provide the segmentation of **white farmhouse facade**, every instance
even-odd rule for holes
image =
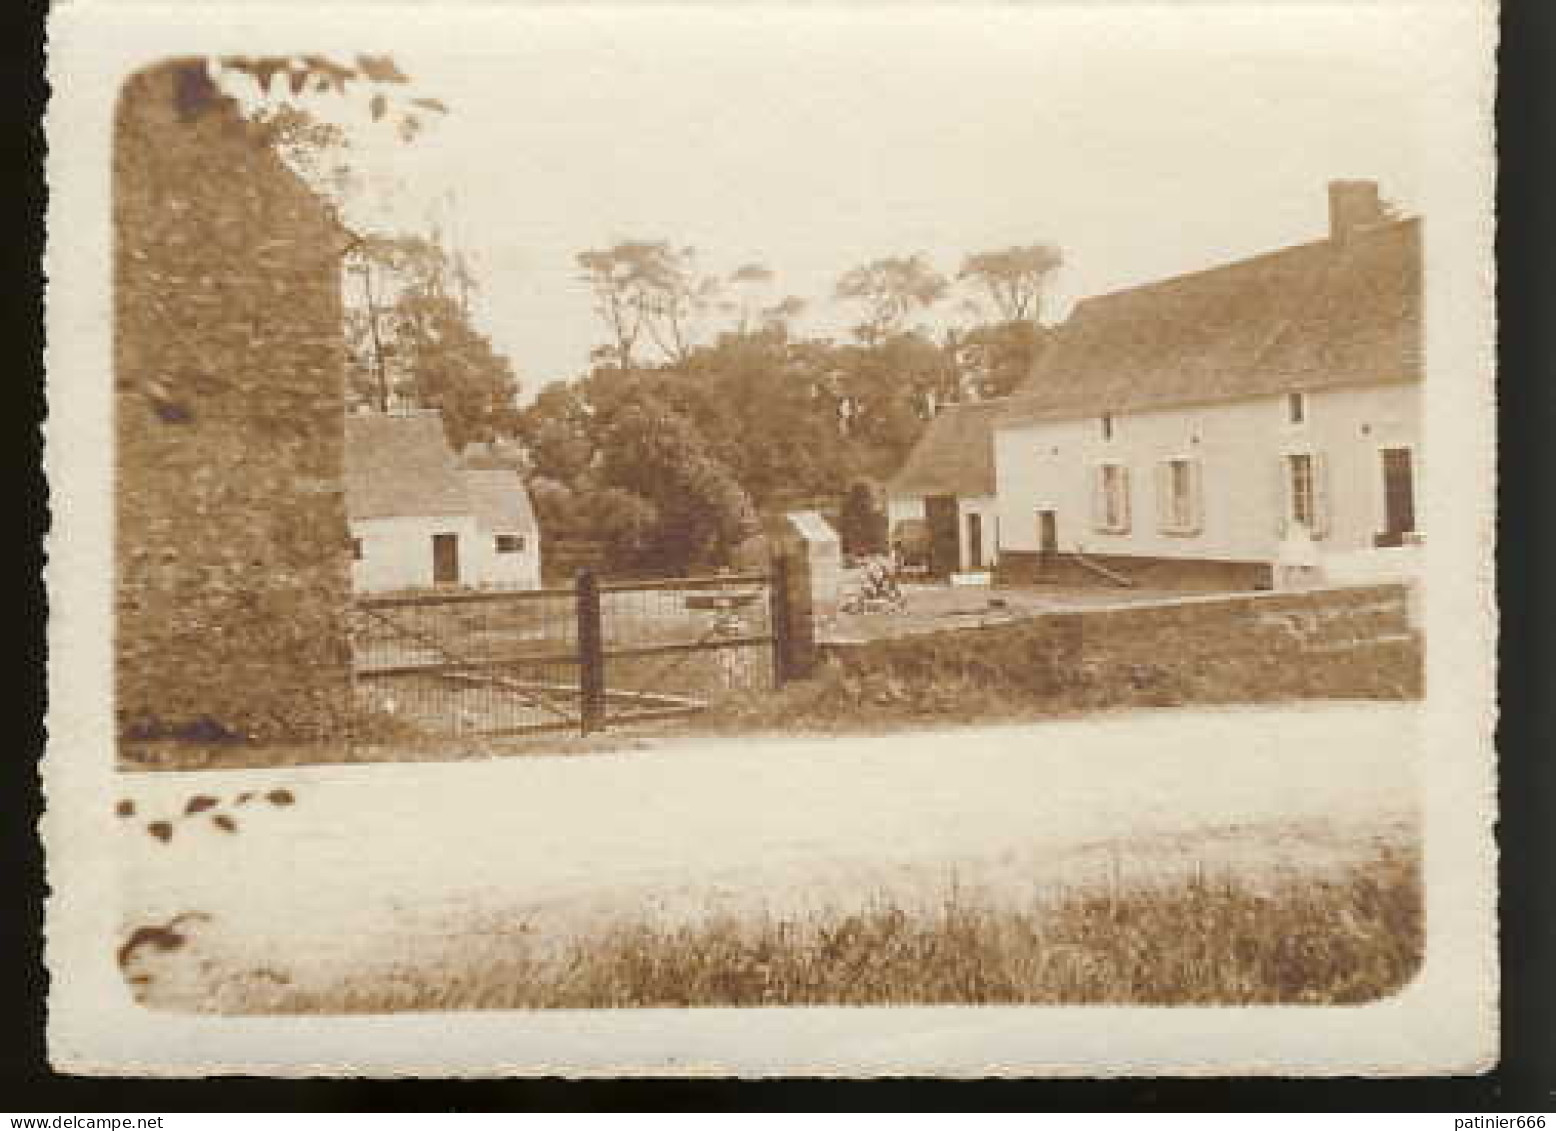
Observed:
[[[1420,223],[1387,217],[1371,182],[1337,182],[1330,189],[1331,232],[1328,239],[1080,302],[1040,360],[1023,392],[1006,403],[993,437],[1002,574],[1013,580],[1065,580],[1098,568],[1144,586],[1254,588],[1277,583],[1277,564],[1295,541],[1310,547],[1319,573],[1336,582],[1412,575],[1421,536],[1416,499],[1420,457]]]
[[[423,412],[359,413],[346,417],[346,501],[351,541],[353,590],[372,593],[442,587],[536,588],[540,583],[540,538],[532,507],[519,476],[512,471],[474,470],[463,468],[448,444],[439,413]]]

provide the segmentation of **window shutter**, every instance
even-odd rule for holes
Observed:
[[[1292,508],[1290,460],[1286,454],[1277,455],[1273,465],[1275,476],[1273,484],[1274,492],[1272,497],[1276,539],[1284,539],[1289,531],[1290,517]]]
[[[1314,539],[1326,537],[1331,525],[1327,459],[1321,454],[1315,453],[1311,456],[1313,509],[1313,535]]]
[[[1156,464],[1155,484],[1157,507],[1157,517],[1158,529],[1163,532],[1170,532],[1173,528],[1172,473],[1172,461],[1164,460]]]
[[[1098,464],[1093,467],[1092,484],[1092,524],[1094,529],[1098,531],[1106,531],[1107,524],[1105,470],[1104,465]]]
[[[1120,520],[1119,531],[1128,532],[1131,528],[1131,498],[1132,494],[1130,486],[1129,470],[1128,466],[1120,465],[1117,470],[1120,498],[1120,509],[1119,514]]]
[[[1199,534],[1204,527],[1202,460],[1192,459],[1188,463],[1189,485],[1189,533]]]

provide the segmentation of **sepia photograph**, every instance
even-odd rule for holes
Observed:
[[[489,1015],[578,1018],[853,1016],[933,1037],[944,1006],[966,1025],[1140,1008],[1154,1018],[1273,1015],[1313,1037],[1407,999],[1431,966],[1464,994],[1440,1051],[1423,1037],[1421,1071],[1494,1058],[1494,947],[1486,889],[1436,920],[1428,904],[1489,874],[1493,610],[1483,588],[1491,552],[1489,280],[1489,183],[1473,176],[1491,40],[1443,46],[1486,10],[1448,1],[1419,26],[1411,5],[1122,5],[1089,19],[1069,5],[700,9],[451,5],[447,26],[365,3],[180,29],[165,11],[102,3],[57,21],[54,65],[93,79],[79,135],[50,120],[54,176],[50,475],[64,508],[50,584],[82,586],[61,616],[95,650],[55,656],[105,693],[76,697],[54,672],[50,880],[67,901],[55,845],[95,856],[101,938],[50,926],[54,955],[85,953],[146,1032],[187,1033],[140,1064],[197,1067],[204,1034],[250,1034],[209,1067],[426,1064],[303,1051],[308,1026],[423,1018],[404,1050]],[[739,1056],[726,1022],[703,1059],[664,1029],[670,1063],[753,1072],[826,1061],[825,1044]],[[450,1068],[653,1065],[635,1054],[449,1054]],[[1405,1072],[1418,1062],[1398,1033],[1394,1053],[1335,1054],[1335,1070]],[[91,300],[73,301],[72,236],[101,246]],[[1053,1053],[982,1054],[971,1063],[1032,1068]],[[846,1072],[903,1066],[888,1039]],[[1439,836],[1427,812],[1445,792],[1461,822]],[[59,364],[63,320],[96,343]],[[1446,87],[1466,113],[1459,126],[1435,115]]]

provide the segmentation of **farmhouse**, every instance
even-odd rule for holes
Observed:
[[[516,471],[466,468],[453,454],[437,411],[386,413],[365,412],[346,416],[346,503],[351,536],[353,589],[358,592],[376,592],[444,586],[535,588],[540,585],[539,531],[529,497]]]
[[[942,406],[886,488],[888,521],[893,542],[903,541],[917,527],[927,540],[928,569],[932,575],[943,577],[955,573],[977,573],[993,568],[998,548],[993,427],[1006,402],[993,400]]]
[[[1080,302],[993,429],[1001,574],[1011,580],[1066,580],[1092,572],[1162,587],[1259,588],[1271,586],[1283,545],[1309,544],[1322,573],[1335,582],[1409,576],[1420,539],[1416,493],[1420,425],[1421,248],[1419,220],[1392,218],[1372,182],[1348,181],[1330,185],[1328,238]]]

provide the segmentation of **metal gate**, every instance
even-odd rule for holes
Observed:
[[[573,729],[585,734],[614,726],[689,715],[704,710],[715,696],[731,692],[769,690],[781,682],[788,636],[787,585],[782,561],[770,571],[633,582],[599,582],[591,572],[580,571],[573,587],[523,591],[363,595],[353,599],[351,640],[356,689],[354,741],[373,745],[433,736],[524,734]]]

